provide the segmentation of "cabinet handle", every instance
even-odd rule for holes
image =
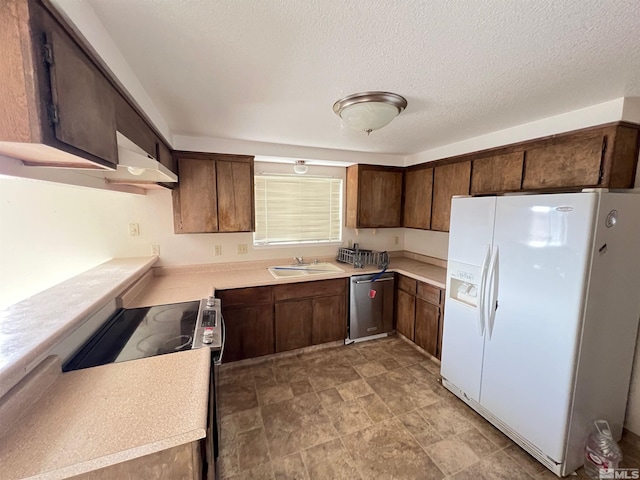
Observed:
[[[357,284],[372,283],[376,283],[386,281],[392,281],[395,279],[393,278],[381,278],[383,279],[378,279],[374,281],[373,282],[369,280],[356,281],[352,282],[357,285]]]

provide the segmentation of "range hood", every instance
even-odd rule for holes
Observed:
[[[176,175],[137,145],[119,132],[116,132],[117,136],[118,152],[118,163],[116,171],[105,173],[105,178],[111,182],[136,184],[163,183],[175,183],[178,179]]]

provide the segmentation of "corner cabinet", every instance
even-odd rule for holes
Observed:
[[[225,349],[223,357],[223,363],[261,356],[274,353],[273,291],[272,286],[223,290],[218,291],[217,296],[221,299],[222,311],[226,328]]]
[[[346,207],[346,217],[345,226],[352,228],[371,228],[402,227],[402,211],[403,168],[358,164],[347,168]]]
[[[0,117],[0,153],[17,158],[30,165],[50,165],[80,168],[113,168],[117,163],[117,147],[114,97],[116,92],[110,82],[52,11],[36,0],[7,0],[0,4],[0,46],[4,67],[0,73],[0,97],[4,100]]]
[[[396,319],[396,331],[415,343],[436,358],[441,359],[443,319],[444,290],[429,284],[398,274],[397,290]]]
[[[192,152],[175,152],[178,171],[178,186],[173,190],[174,228],[175,233],[250,232],[254,230],[254,174],[253,157]]]
[[[431,228],[432,201],[433,187],[433,176],[434,168],[418,167],[410,167],[405,171],[404,188],[403,227],[427,230]]]

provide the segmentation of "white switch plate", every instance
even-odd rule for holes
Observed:
[[[399,236],[394,236],[394,244],[397,245],[399,244]]]
[[[247,244],[237,244],[237,253],[240,254],[247,254],[248,252],[248,248]]]
[[[221,245],[215,245],[215,256],[219,256],[222,255]]]
[[[152,255],[156,256],[160,256],[160,246],[158,245],[152,245]]]
[[[129,223],[129,230],[130,236],[138,236],[139,234],[139,224],[137,223]]]

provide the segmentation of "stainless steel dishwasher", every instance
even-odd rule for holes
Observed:
[[[385,273],[379,274],[359,275],[351,277],[350,292],[349,341],[363,341],[385,336],[393,330],[394,294],[394,273]]]

